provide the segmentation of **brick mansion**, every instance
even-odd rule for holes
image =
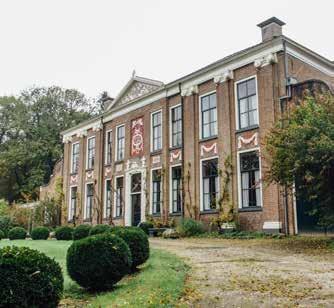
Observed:
[[[259,24],[263,40],[257,44],[221,59],[185,76],[166,84],[162,82],[134,75],[115,98],[107,100],[105,111],[100,115],[63,132],[64,155],[61,169],[66,210],[63,214],[64,222],[88,223],[95,224],[112,222],[117,225],[137,225],[148,217],[165,222],[172,218],[192,217],[207,224],[219,214],[218,201],[222,192],[222,176],[227,158],[231,160],[231,180],[228,188],[233,206],[238,214],[240,227],[245,230],[258,230],[296,234],[303,226],[298,201],[277,184],[264,182],[267,161],[262,157],[264,137],[276,121],[280,119],[287,105],[297,100],[303,90],[318,88],[334,91],[334,62],[320,55],[283,35],[282,30],[285,23],[274,17]]]

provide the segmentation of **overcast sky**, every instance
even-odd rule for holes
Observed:
[[[93,98],[106,89],[113,98],[129,79],[134,68],[138,75],[167,82],[171,81],[225,56],[259,42],[261,38],[260,31],[256,24],[274,15],[285,22],[284,34],[330,59],[334,60],[333,23],[334,0],[305,1],[299,0],[254,0],[250,1],[196,0],[118,0],[86,0],[0,0],[0,95],[18,94],[21,90],[34,85],[44,86],[57,85],[68,88],[75,88]]]

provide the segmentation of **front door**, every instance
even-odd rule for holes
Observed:
[[[141,193],[142,177],[141,173],[136,173],[131,176],[131,196],[132,216],[132,226],[136,226],[140,223],[141,217]]]

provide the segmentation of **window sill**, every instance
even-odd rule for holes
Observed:
[[[92,221],[92,219],[90,218],[85,219],[82,221],[85,223],[89,223],[87,222],[91,223]]]
[[[152,216],[155,217],[161,217],[161,213],[152,213]]]
[[[94,168],[88,168],[84,170],[87,172],[94,171]]]
[[[169,213],[169,216],[180,216],[183,214],[180,212],[172,212],[174,213]]]
[[[249,131],[256,129],[260,128],[259,127],[259,125],[253,125],[255,126],[251,126],[249,127],[236,130],[236,134],[244,132]]]
[[[157,155],[162,154],[162,149],[154,151],[151,151],[150,155],[153,156]]]
[[[72,172],[71,171],[70,176],[73,176],[78,175],[78,172]]]
[[[213,136],[205,138],[202,138],[198,141],[201,142],[199,143],[204,142],[216,139],[218,138],[218,135],[214,135],[216,136]]]
[[[171,151],[175,150],[179,150],[182,149],[182,146],[173,146],[175,147],[170,147],[169,150]]]
[[[112,165],[112,163],[106,163],[105,162],[104,167],[111,167]]]
[[[258,206],[254,207],[250,207],[246,208],[248,207],[240,208],[239,207],[238,212],[257,212],[262,211],[262,207]]]
[[[123,216],[115,216],[117,217],[113,217],[113,219],[118,220],[123,218]]]
[[[205,210],[200,212],[200,215],[211,214],[216,214],[220,212],[216,209],[211,209],[213,210]]]
[[[124,163],[124,159],[120,160],[117,160],[113,163],[115,164],[119,164]]]

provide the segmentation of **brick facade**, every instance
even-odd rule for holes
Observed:
[[[260,154],[260,162],[261,178],[264,179],[267,166],[265,156],[262,149],[264,137],[273,124],[280,116],[280,98],[286,95],[285,73],[299,82],[311,79],[323,80],[329,87],[334,87],[334,70],[333,65],[303,49],[301,52],[311,61],[298,60],[293,53],[284,51],[282,42],[287,38],[279,37],[262,43],[229,58],[167,85],[159,85],[154,81],[152,91],[125,103],[123,98],[133,96],[126,93],[134,88],[131,81],[122,92],[122,96],[99,118],[88,122],[63,133],[65,145],[64,150],[64,192],[66,204],[70,203],[70,186],[77,186],[76,223],[110,223],[110,219],[116,225],[132,224],[130,187],[132,174],[140,172],[142,177],[141,203],[141,220],[145,220],[152,206],[152,169],[162,168],[162,208],[159,215],[153,215],[155,219],[159,218],[164,222],[173,217],[177,219],[191,216],[208,223],[217,215],[217,210],[205,211],[201,210],[201,201],[203,197],[201,175],[201,161],[211,157],[217,157],[219,168],[223,169],[225,157],[232,156],[233,174],[230,190],[234,207],[238,209],[241,229],[262,230],[265,224],[276,224],[283,233],[286,229],[286,220],[291,234],[296,232],[294,207],[293,200],[288,200],[288,210],[285,209],[283,187],[261,181],[262,202],[260,207],[250,208],[239,208],[240,200],[240,183],[238,161],[240,153],[256,149]],[[237,82],[251,77],[256,77],[256,92],[258,108],[259,124],[249,129],[241,130],[237,128],[236,91]],[[200,98],[207,93],[216,93],[217,117],[218,134],[212,138],[202,139],[200,135]],[[115,206],[115,181],[118,176],[124,176],[123,203],[123,215],[119,217],[103,218],[102,212],[106,197],[106,179],[112,179],[112,214]],[[181,165],[183,174],[182,209],[180,213],[174,214],[170,212],[171,182],[171,168],[176,165]],[[170,108],[182,104],[183,147],[173,149],[170,142]],[[131,121],[142,117],[144,121],[144,148],[141,157],[131,157]],[[161,109],[162,119],[162,149],[152,154],[151,147],[151,114]],[[125,125],[125,155],[123,160],[115,162],[116,130],[119,125]],[[83,218],[87,183],[94,183],[94,192],[93,215],[86,222]],[[87,139],[95,135],[95,161],[93,170],[86,170],[87,148]],[[76,141],[80,144],[78,173],[71,173],[72,146]],[[105,165],[106,145],[106,133],[112,129],[112,163]],[[135,80],[135,75],[132,82],[151,82],[144,79]],[[289,39],[286,44],[294,45]],[[65,212],[65,219],[71,220]],[[316,65],[310,65],[313,60]],[[302,48],[298,45],[295,49]]]

